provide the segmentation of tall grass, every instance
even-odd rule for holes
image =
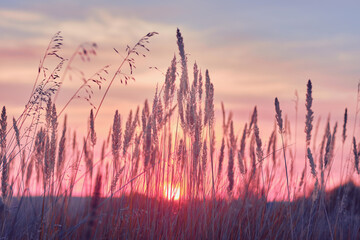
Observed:
[[[191,75],[182,33],[177,29],[176,36],[179,53],[172,57],[163,83],[157,86],[152,100],[145,100],[143,106],[129,111],[127,117],[115,110],[108,138],[99,139],[97,119],[116,78],[125,84],[134,79],[133,73],[137,56],[145,56],[150,41],[157,33],[153,32],[144,36],[132,47],[127,47],[124,56],[115,48],[116,53],[123,57],[113,74],[106,65],[88,79],[81,76],[82,83],[61,109],[56,102],[60,90],[73,68],[74,59],[80,58],[86,61],[95,55],[96,44],[84,44],[79,46],[68,60],[61,56],[62,37],[58,32],[51,40],[41,61],[29,101],[21,115],[13,120],[12,126],[8,128],[6,107],[3,108],[0,120],[1,193],[0,210],[0,233],[3,238],[38,239],[117,239],[121,238],[152,239],[287,239],[359,238],[359,210],[351,200],[357,196],[354,192],[359,191],[355,185],[341,185],[346,189],[327,193],[327,189],[332,163],[344,157],[335,155],[337,122],[331,130],[328,120],[318,154],[311,153],[310,148],[314,114],[312,107],[312,81],[307,82],[305,128],[305,165],[299,184],[293,172],[296,159],[297,121],[295,125],[295,139],[291,140],[290,122],[286,116],[284,121],[278,98],[275,99],[275,125],[267,143],[261,133],[261,119],[255,106],[249,122],[239,124],[222,104],[222,136],[215,136],[217,126],[214,101],[215,89],[208,70],[203,70],[194,62]],[[89,103],[88,130],[83,137],[68,125],[68,116],[61,117],[70,103],[80,96]],[[351,153],[345,159],[350,168],[347,180],[359,178],[359,148],[354,134],[351,145]],[[93,88],[107,84],[98,104],[92,101]],[[349,114],[345,111],[341,145],[343,150],[346,143],[346,123]],[[58,62],[53,69],[45,67],[49,59]],[[307,177],[307,160],[311,168],[311,177]],[[296,94],[296,120],[298,111],[298,95]],[[295,142],[295,154],[291,146]],[[291,159],[290,170],[287,164]],[[306,194],[310,188],[311,195]]]

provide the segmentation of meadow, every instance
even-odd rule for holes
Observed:
[[[222,118],[216,119],[214,103],[215,87],[211,80],[210,72],[188,62],[182,35],[179,28],[176,33],[178,52],[171,61],[161,85],[156,86],[153,99],[146,100],[124,117],[116,110],[107,139],[97,138],[97,118],[113,85],[120,82],[123,86],[135,80],[133,73],[136,69],[136,60],[149,54],[149,41],[153,41],[156,32],[148,33],[132,46],[127,46],[124,52],[114,49],[122,58],[115,73],[110,74],[106,65],[89,78],[81,77],[82,84],[67,101],[64,106],[58,107],[56,102],[63,83],[74,69],[73,60],[78,57],[85,62],[96,54],[97,44],[81,44],[69,59],[62,56],[63,37],[58,32],[51,40],[40,63],[30,97],[21,115],[8,120],[6,105],[2,109],[0,120],[1,174],[0,233],[1,239],[360,239],[360,211],[359,164],[360,146],[356,137],[358,106],[353,117],[344,108],[344,119],[342,123],[332,123],[328,117],[324,131],[314,121],[312,80],[304,81],[306,87],[305,106],[296,105],[295,112],[300,107],[306,107],[305,125],[291,124],[305,133],[305,139],[292,136],[289,121],[281,111],[281,101],[276,96],[268,101],[274,102],[274,127],[270,136],[261,138],[257,107],[250,109],[251,117],[247,123],[234,122],[232,113],[221,104]],[[71,107],[71,102],[80,99],[89,103],[89,115],[84,117],[89,131],[83,137],[67,124],[66,109]],[[328,185],[334,161],[341,162],[339,186],[331,191]],[[294,161],[303,161],[300,178],[294,174]],[[92,100],[97,88],[106,89],[97,104]],[[296,156],[296,148],[301,140],[305,146],[305,156]],[[350,117],[355,119],[354,129],[349,129],[348,121]],[[342,149],[341,154],[335,151],[336,147]],[[360,99],[360,84],[358,90],[358,103]],[[318,134],[321,141],[315,141]],[[56,63],[53,67],[48,61]]]

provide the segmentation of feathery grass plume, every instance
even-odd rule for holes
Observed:
[[[270,155],[271,151],[271,149],[275,133],[276,133],[276,126],[275,124],[274,129],[271,133],[267,147],[267,149],[266,154],[269,155]]]
[[[52,96],[58,89],[61,83],[58,80],[60,72],[66,60],[58,54],[58,50],[61,48],[62,42],[61,44],[62,38],[58,32],[52,39],[47,49],[43,58],[40,62],[36,79],[34,83],[32,91],[28,102],[25,107],[25,109],[20,117],[21,125],[23,124],[28,116],[33,115],[33,119],[40,118],[41,113],[43,109],[43,103],[49,103],[49,100]],[[47,56],[54,56],[58,62],[56,66],[52,70],[44,66],[44,62],[50,57]],[[28,133],[32,130],[29,128],[25,131]],[[40,83],[38,83],[38,79],[42,79]]]
[[[179,29],[177,29],[177,43],[181,60],[182,70],[180,81],[180,90],[181,94],[185,96],[187,93],[189,89],[189,84],[187,66],[187,58],[185,53],[184,46],[183,38]]]
[[[331,140],[330,125],[329,120],[328,118],[327,122],[324,135],[321,144],[320,151],[319,162],[321,174],[321,187],[325,186],[324,185],[324,165],[326,153],[324,154],[325,142],[327,146],[326,140],[327,141],[329,141]]]
[[[168,135],[168,147],[167,145],[168,149],[167,148],[168,152],[168,159],[174,159],[172,155],[173,155],[172,146],[172,136],[171,131]]]
[[[39,65],[38,69],[38,73],[31,92],[29,101],[27,105],[28,108],[28,106],[33,104],[35,100],[40,101],[38,100],[44,101],[45,99],[40,95],[36,95],[39,85],[41,86],[41,84],[37,85],[41,73],[43,73],[45,79],[48,68],[44,67],[44,63],[48,58],[48,56],[55,56],[57,59],[64,60],[61,56],[58,55],[58,50],[60,50],[62,45],[63,38],[60,33],[62,32],[58,31],[52,38]],[[26,113],[29,113],[30,109],[29,111]]]
[[[237,138],[235,136],[233,122],[231,119],[230,125],[229,140],[228,138],[229,142],[228,143],[229,147],[232,147],[234,151],[235,149],[236,151],[236,148]]]
[[[218,173],[217,177],[218,181],[218,184],[220,179],[223,163],[224,157],[225,141],[223,136],[222,141],[222,143],[221,144],[219,158]]]
[[[158,101],[156,105],[156,114],[153,116],[156,116],[157,124],[158,129],[161,128],[164,122],[163,119],[164,121],[164,114],[162,102],[160,97],[159,96]],[[133,124],[132,126],[134,126]],[[136,125],[135,126],[136,128]]]
[[[187,155],[191,155],[188,152],[188,150],[185,142],[183,139],[182,144],[182,153],[181,166],[181,170],[184,170],[185,166],[189,165],[188,164],[188,160],[189,162],[188,158],[189,156]]]
[[[230,194],[232,192],[234,183],[234,156],[236,152],[236,144],[237,140],[235,137],[234,132],[233,121],[231,121],[230,124],[230,129],[228,143],[228,151],[229,149],[228,158],[229,158],[228,163],[228,181],[229,179],[228,192]]]
[[[90,114],[90,137],[92,145],[94,146],[96,143],[97,137],[96,139],[96,134],[94,126],[94,120],[93,109],[91,109]]]
[[[119,110],[116,110],[114,115],[114,119],[112,128],[111,141],[111,148],[115,165],[119,160],[119,150],[121,147],[121,116],[118,111]]]
[[[225,103],[221,102],[221,106],[223,121],[222,128],[223,126],[223,134],[226,135],[227,135],[226,132],[226,121],[225,123],[226,119],[226,114],[224,104]]]
[[[311,132],[313,127],[312,123],[314,118],[312,108],[311,110],[313,100],[312,95],[312,84],[310,79],[307,84],[306,102],[305,107],[306,105],[306,119],[305,124],[306,142],[306,143],[307,148],[310,144],[311,136]]]
[[[330,123],[328,118],[327,122],[324,135],[321,143],[320,153],[320,157],[321,161],[324,161],[324,153],[323,151],[325,147],[326,139],[327,141],[329,136],[331,137],[330,127]]]
[[[144,136],[143,150],[144,154],[144,168],[146,169],[150,160],[152,144],[152,126],[151,124],[152,122],[150,117],[146,126],[146,130]]]
[[[346,132],[347,118],[348,114],[347,113],[347,108],[345,108],[344,119],[343,127],[342,138],[342,142],[344,143],[346,139],[347,135],[346,137]]]
[[[133,121],[131,126],[132,128],[133,133],[132,133],[133,135],[138,124],[140,127],[140,119],[139,115],[140,109],[138,105],[137,107]]]
[[[19,153],[15,153],[14,151],[10,153],[10,156],[8,156],[9,168],[9,173],[14,172],[15,159],[16,157]],[[14,180],[13,178],[12,181],[12,185],[14,181]],[[13,185],[10,186],[13,187]]]
[[[72,145],[72,150],[74,151],[77,145],[76,131],[73,132]]]
[[[279,132],[282,133],[284,133],[283,122],[282,115],[282,111],[281,111],[279,103],[278,98],[275,98],[275,103],[276,119],[279,129]]]
[[[308,147],[307,150],[307,157],[308,157],[311,169],[311,173],[313,177],[315,180],[314,189],[312,195],[312,199],[314,203],[317,200],[318,196],[319,188],[318,190],[319,183],[316,170],[316,165],[313,156],[311,152],[310,147]]]
[[[234,185],[234,149],[231,147],[227,148],[229,149],[228,158],[229,158],[228,165],[228,172],[227,170],[228,180],[229,182],[227,190],[228,190],[228,194],[231,195]]]
[[[181,170],[184,170],[182,169],[183,161],[183,151],[184,153],[183,139],[180,139],[179,142],[178,147],[176,152],[177,166],[181,166]]]
[[[206,93],[205,101],[204,125],[205,125],[209,124],[210,128],[212,128],[214,121],[214,102],[213,104],[214,98],[214,89],[213,85],[210,81],[209,71],[207,69],[205,74],[206,76],[205,90],[206,89],[205,95]]]
[[[257,122],[257,107],[255,106],[252,114],[251,119],[248,130],[248,135],[249,135],[253,125],[254,125],[255,122]]]
[[[124,133],[123,150],[124,157],[130,144],[132,139],[135,128],[133,130],[133,126],[132,111],[131,109],[126,122],[126,125]]]
[[[186,126],[184,112],[183,100],[184,98],[182,91],[179,89],[177,92],[177,100],[178,112],[180,120],[180,123],[184,131],[186,131],[186,127],[184,126]]]
[[[17,126],[17,123],[14,117],[13,118],[13,126],[15,134],[17,144],[20,150],[21,147],[20,144],[20,135],[19,130]]]
[[[165,79],[164,98],[165,109],[168,109],[166,108],[170,107],[170,102],[174,95],[175,91],[176,70],[176,57],[175,54],[171,62],[171,66],[167,69],[167,71]]]
[[[197,115],[196,115],[201,124],[201,129],[203,129],[203,124],[202,126],[203,120],[203,114],[202,105],[200,101],[198,104],[198,108]],[[196,114],[196,109],[195,112]]]
[[[180,139],[177,151],[177,165],[180,167],[181,171],[184,170],[186,157],[186,146],[183,139]]]
[[[197,64],[195,61],[193,68],[193,73],[194,77],[192,86],[193,85],[195,88],[197,92],[198,90],[198,81],[199,73]]]
[[[288,172],[286,159],[285,150],[285,146],[284,142],[283,135],[285,131],[283,124],[282,113],[278,99],[279,98],[275,98],[275,106],[276,118],[277,124],[279,128],[279,134],[280,132],[282,142],[284,159],[287,182],[288,194],[289,202],[290,200],[290,192],[289,187]]]
[[[194,135],[195,125],[196,114],[194,117],[190,112],[191,112],[191,99],[184,105],[186,105],[185,114],[185,124],[186,125],[182,126],[185,131],[186,132],[190,132],[191,135]],[[190,96],[192,95],[190,92]]]
[[[343,154],[345,141],[347,136],[346,133],[346,128],[348,115],[347,112],[347,108],[345,108],[344,119],[343,123],[342,140],[341,156],[340,169],[340,178],[344,177],[343,176]]]
[[[304,129],[306,136],[306,148],[310,146],[311,134],[312,129],[313,127],[312,123],[314,118],[312,108],[311,110],[313,98],[312,97],[312,84],[310,79],[309,78],[307,85],[306,102],[305,107],[306,105],[306,112],[305,129]],[[307,153],[305,149],[305,154],[304,168],[302,174],[302,176],[300,182],[300,186],[305,182],[303,181],[307,171],[306,156]],[[305,184],[304,190],[305,192],[306,185],[306,181]]]
[[[316,152],[317,140],[318,133],[321,120],[321,116],[319,116],[317,120],[316,127],[315,125],[315,130],[313,140],[313,150],[311,151]]]
[[[334,128],[333,127],[333,132],[331,136],[332,137],[331,139],[330,152],[330,156],[329,161],[332,161],[334,156],[334,151],[335,147],[336,137],[335,139],[338,124],[337,123],[336,121]]]
[[[275,167],[276,164],[277,154],[277,140],[276,127],[275,125],[274,133],[272,141],[272,161]],[[293,166],[293,161],[292,164]]]
[[[215,131],[213,128],[212,131],[210,138],[210,159],[213,160],[214,158],[215,147],[216,143],[215,139],[216,139]],[[200,121],[201,123],[201,120]]]
[[[324,169],[326,169],[331,159],[331,134],[330,132],[327,136],[327,140],[325,150],[324,165]]]
[[[119,150],[121,147],[122,143],[121,139],[122,135],[121,122],[121,117],[117,109],[114,115],[113,125],[112,134],[112,147],[113,163],[114,171],[117,171],[119,166],[118,167],[119,161]]]
[[[204,139],[203,144],[202,161],[202,179],[205,180],[206,178],[207,161],[207,143],[206,139]],[[203,184],[205,184],[204,182]]]
[[[58,179],[61,179],[61,177],[64,165],[65,158],[66,152],[66,138],[67,120],[67,115],[65,115],[64,120],[63,129],[59,144],[58,156],[57,167],[57,173]]]
[[[51,98],[48,98],[46,109],[46,117],[45,115],[46,125],[47,130],[48,132],[51,126],[52,112],[52,103]]]
[[[149,116],[149,107],[147,99],[146,99],[144,103],[144,106],[142,112],[142,119],[141,117],[142,122],[142,126],[143,136],[145,136],[146,127],[147,125],[146,126]]]
[[[255,176],[256,172],[256,161],[255,144],[255,136],[253,133],[250,140],[249,149],[249,156],[251,160],[251,178]]]
[[[246,140],[247,126],[247,122],[244,127],[242,137],[240,142],[240,146],[238,154],[238,158],[239,168],[241,173],[244,174],[248,171],[247,170],[245,162],[245,154]]]
[[[152,149],[150,159],[150,163],[152,167],[154,167],[157,159],[159,159],[159,145],[157,144],[153,146]]]
[[[194,138],[194,139],[192,143],[192,151],[193,155],[192,158],[193,163],[192,168],[192,174],[194,183],[197,182],[198,179],[196,179],[196,174],[198,170],[198,166],[200,165],[200,155],[202,142],[201,141],[201,124],[198,118],[195,125]]]
[[[57,118],[57,114],[55,104],[52,105],[51,116],[51,130],[50,149],[49,155],[50,165],[50,173],[52,177],[54,173],[54,172],[56,157],[57,145],[56,147],[57,137],[57,129],[58,125]]]
[[[91,179],[92,179],[93,171],[93,150],[92,152],[89,148],[89,145],[86,139],[84,137],[83,144],[83,148],[85,159],[86,170]]]
[[[3,155],[5,154],[6,144],[6,139],[7,123],[7,119],[6,108],[7,107],[3,106],[1,115],[0,124],[1,129],[0,130],[1,152],[2,156]]]
[[[154,98],[152,108],[152,112],[150,117],[149,120],[151,120],[152,134],[153,145],[156,146],[158,143],[158,133],[157,135],[158,130],[158,126],[157,122],[158,118],[157,119],[158,109],[158,98],[159,100],[158,92],[158,88],[156,87],[155,95]]]
[[[92,234],[93,228],[95,225],[96,217],[97,213],[97,209],[99,205],[101,198],[101,192],[102,180],[102,176],[99,172],[96,177],[96,182],[94,188],[93,194],[91,199],[90,210],[90,215],[87,227],[85,237],[86,235],[85,239],[90,239],[92,238]],[[93,236],[96,237],[96,236],[97,235]]]
[[[105,153],[107,145],[105,140],[104,140],[101,148],[101,152],[100,157],[101,165],[103,164],[105,157]]]
[[[195,128],[195,123],[197,120],[197,108],[196,91],[196,87],[193,85],[192,85],[190,93],[190,98],[188,102],[187,101],[186,116],[186,120],[187,130],[188,128],[193,136]]]
[[[260,136],[259,129],[256,122],[255,121],[254,127],[254,131],[256,146],[256,154],[259,162],[262,162],[263,160],[263,155],[262,142]]]
[[[199,73],[198,84],[199,100],[200,101],[202,100],[203,86],[203,82],[201,70]]]
[[[238,160],[240,173],[243,175],[246,174],[246,170],[243,159],[242,158],[241,152],[239,150],[238,152]]]
[[[358,174],[360,174],[359,161],[359,155],[357,149],[356,140],[354,136],[353,138],[353,148],[354,158],[354,162],[355,168]]]
[[[2,175],[1,179],[2,183],[1,187],[2,193],[2,198],[5,199],[8,195],[8,188],[9,182],[8,184],[9,178],[9,164],[5,155],[3,155],[2,164]]]
[[[231,110],[228,115],[226,125],[226,130],[225,128],[227,134],[228,128],[229,130],[230,123],[232,120],[233,114]]]
[[[275,106],[276,118],[279,129],[279,132],[281,136],[282,143],[283,149],[283,153],[285,168],[287,184],[288,198],[289,204],[290,204],[290,193],[289,181],[287,164],[285,150],[285,146],[283,136],[284,131],[282,115],[281,113],[282,113],[278,99],[279,98],[275,98]],[[293,226],[292,219],[292,214],[291,210],[290,205],[289,205],[288,211],[289,211],[290,218],[291,238],[294,239],[293,234],[293,229],[292,231]],[[257,125],[255,122],[254,129],[254,133],[256,137],[257,139],[258,137],[258,130]],[[260,145],[261,147],[261,143],[260,141]]]
[[[315,180],[317,178],[316,165],[311,152],[310,148],[308,146],[307,150],[307,154],[309,161],[311,169],[312,176],[313,176]]]

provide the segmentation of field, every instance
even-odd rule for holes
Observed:
[[[114,84],[132,84],[137,59],[150,54],[149,44],[157,33],[152,31],[143,37],[133,46],[128,46],[124,52],[113,50],[123,58],[114,74],[109,73],[106,66],[91,77],[82,79],[82,84],[64,106],[58,107],[56,103],[58,95],[70,71],[74,71],[73,59],[78,58],[85,62],[96,54],[97,44],[80,45],[69,59],[61,57],[63,38],[59,32],[52,38],[40,63],[31,95],[21,115],[12,119],[8,119],[6,105],[2,110],[0,122],[1,171],[0,236],[5,239],[360,239],[360,211],[359,164],[360,146],[355,136],[358,108],[352,117],[344,108],[344,122],[332,123],[328,117],[325,130],[314,123],[313,101],[313,86],[311,80],[306,81],[306,96],[298,96],[295,109],[297,115],[298,107],[306,107],[305,125],[294,123],[295,129],[290,130],[290,123],[281,110],[281,100],[275,96],[268,101],[274,102],[274,126],[270,136],[262,138],[256,105],[251,111],[251,117],[247,123],[234,122],[232,113],[222,104],[222,118],[216,119],[214,103],[215,89],[208,70],[203,71],[195,62],[192,66],[188,61],[183,36],[178,28],[176,35],[178,50],[164,76],[164,81],[154,89],[154,98],[143,103],[126,116],[122,116],[116,110],[107,139],[97,138],[97,119]],[[79,98],[89,103],[89,115],[84,120],[88,125],[88,133],[82,136],[67,124],[66,109],[71,107],[71,103]],[[334,161],[341,163],[338,186],[328,186]],[[106,89],[98,104],[91,100],[98,87]],[[303,161],[300,177],[294,174],[295,161]],[[295,155],[300,142],[305,146],[304,156]],[[305,140],[296,136],[298,124],[299,131],[305,131]],[[305,98],[306,106],[298,106],[298,98]],[[349,129],[348,118],[354,119],[354,129]],[[48,62],[57,63],[52,67],[47,66]]]

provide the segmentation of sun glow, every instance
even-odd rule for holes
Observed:
[[[174,185],[174,184],[169,183],[164,186],[164,197],[169,200],[179,200],[180,198],[180,187],[178,185]]]

